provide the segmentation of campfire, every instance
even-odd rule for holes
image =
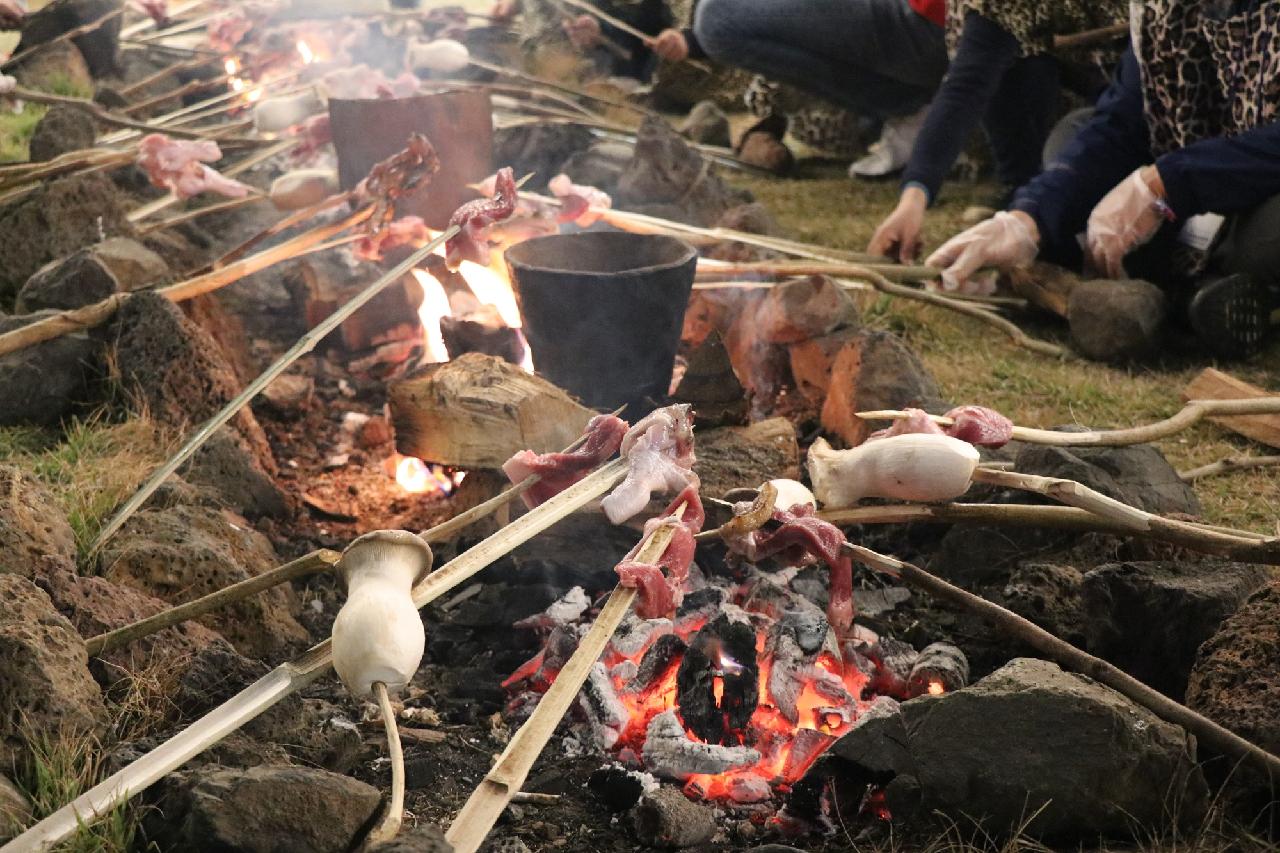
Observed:
[[[109,813],[138,822],[138,840],[165,849],[350,849],[386,841],[474,853],[493,835],[574,851],[628,847],[745,849],[774,839],[800,845],[838,832],[855,844],[971,819],[993,839],[1020,832],[1079,845],[1168,823],[1208,824],[1215,762],[1237,765],[1252,797],[1280,760],[1215,719],[1271,634],[1232,625],[1261,611],[1280,543],[1274,536],[1200,521],[1193,482],[1236,463],[1178,474],[1152,445],[1202,421],[1272,437],[1278,397],[1214,384],[1166,421],[1111,430],[1047,429],[1020,424],[980,402],[953,406],[903,337],[885,329],[875,300],[905,299],[1001,330],[1026,358],[1062,357],[1063,346],[1031,337],[1000,312],[1057,296],[1023,281],[1016,294],[965,300],[923,284],[937,272],[778,237],[768,212],[725,175],[744,166],[723,149],[685,139],[644,102],[518,68],[507,32],[460,8],[411,9],[375,1],[147,2],[45,37],[68,48],[105,35],[121,66],[95,102],[0,86],[0,95],[76,111],[90,123],[92,147],[2,169],[6,222],[42,224],[13,255],[0,330],[0,383],[16,384],[13,423],[63,435],[94,403],[109,428],[134,422],[182,441],[126,458],[129,479],[103,518],[63,517],[38,480],[108,440],[14,453],[39,464],[0,470],[18,513],[0,508],[0,539],[16,556],[0,582],[18,617],[0,620],[15,686],[0,701],[0,789],[39,753],[30,733],[65,723],[106,744],[68,803],[41,802],[3,852],[49,849]],[[57,411],[24,414],[61,393]],[[568,4],[606,22],[589,0]]]

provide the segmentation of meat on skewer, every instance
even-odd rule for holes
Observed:
[[[446,262],[451,270],[456,270],[465,259],[486,266],[489,260],[488,231],[491,226],[508,218],[514,213],[518,194],[513,172],[509,166],[496,173],[494,197],[474,200],[464,204],[455,211],[450,220],[450,226],[459,226],[461,230],[446,242]]]
[[[620,454],[629,461],[629,470],[623,482],[600,503],[610,521],[615,524],[622,524],[643,510],[654,492],[665,493],[682,490],[696,479],[691,469],[694,462],[692,420],[689,405],[675,405],[656,410],[632,427],[622,442]]]
[[[216,142],[209,140],[174,140],[162,133],[144,136],[139,145],[138,165],[145,171],[154,186],[171,191],[184,200],[208,191],[234,198],[244,197],[250,191],[248,186],[222,175],[207,164],[221,159],[222,153]]]
[[[537,454],[527,449],[514,454],[503,466],[503,470],[514,485],[536,474],[541,480],[521,497],[531,510],[580,480],[590,471],[617,452],[628,429],[627,422],[613,415],[601,415],[590,419],[585,432],[586,442],[577,451]]]
[[[1012,438],[1013,423],[1000,413],[985,407],[969,405],[954,408],[946,413],[945,417],[952,419],[954,423],[944,428],[933,421],[930,415],[920,409],[910,408],[903,411],[906,417],[896,420],[889,428],[870,434],[868,441],[910,434],[945,435],[982,447],[999,448]]]
[[[695,476],[660,517],[652,519],[645,524],[645,537],[616,567],[620,585],[638,589],[639,595],[635,612],[642,620],[671,616],[683,601],[684,589],[696,548],[695,536],[700,531],[705,520],[705,514],[698,492],[699,484]],[[674,527],[673,536],[661,557],[654,564],[638,562],[635,558],[643,544],[657,528],[669,524]]]

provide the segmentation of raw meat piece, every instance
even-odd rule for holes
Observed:
[[[304,159],[314,154],[322,147],[332,142],[332,133],[329,113],[325,112],[311,117],[291,128],[289,132],[301,140],[301,144],[293,150],[292,156],[296,159]]]
[[[552,194],[561,200],[562,205],[557,219],[562,222],[573,222],[580,227],[586,228],[595,223],[600,217],[600,210],[611,208],[612,201],[609,195],[593,187],[573,184],[569,177],[562,173],[553,178],[548,182],[548,187]]]
[[[656,410],[632,427],[622,441],[621,455],[629,460],[630,469],[625,479],[601,504],[609,520],[615,524],[623,523],[643,510],[655,491],[662,493],[683,489],[695,479],[691,469],[694,461],[692,423],[689,405],[676,405]]]
[[[757,530],[743,537],[729,537],[725,541],[728,548],[754,563],[773,556],[797,565],[809,564],[819,559],[829,567],[829,589],[828,621],[841,633],[853,625],[852,560],[842,549],[847,539],[837,527],[817,517],[813,505],[797,504],[789,510],[775,510],[772,520],[781,526],[775,528]]]
[[[154,21],[157,27],[164,27],[169,24],[168,7],[167,0],[134,0],[134,4]],[[4,2],[0,2],[0,9],[4,7]]]
[[[0,95],[8,95],[16,91],[18,83],[16,78],[10,75],[0,74]]]
[[[455,211],[450,220],[450,226],[459,226],[461,230],[446,242],[446,263],[451,270],[457,270],[464,259],[486,266],[489,260],[487,233],[490,226],[508,218],[515,212],[518,193],[512,169],[507,167],[498,171],[495,182],[495,192],[492,198],[477,199],[464,204]]]
[[[628,427],[626,422],[612,415],[600,415],[591,419],[585,430],[586,441],[582,447],[573,452],[536,454],[527,449],[517,453],[503,465],[503,470],[513,484],[519,484],[529,477],[536,475],[542,479],[521,497],[529,508],[534,508],[580,480],[591,470],[618,451]]]
[[[418,78],[411,73],[405,72],[391,80],[381,71],[362,64],[336,70],[326,73],[319,84],[327,98],[345,100],[365,100],[409,97],[417,92],[420,85]]]
[[[375,233],[365,237],[357,242],[353,251],[358,258],[369,261],[379,261],[386,251],[406,245],[423,244],[429,239],[430,234],[424,221],[418,216],[407,216],[393,221]]]
[[[890,427],[872,433],[866,440],[868,441],[892,437],[907,434],[944,434],[943,429],[934,422],[929,414],[920,409],[914,408],[904,409],[905,418],[894,421]]]
[[[953,425],[945,429],[945,433],[951,436],[978,446],[997,448],[1003,446],[1012,438],[1013,428],[1012,422],[1000,413],[988,408],[970,405],[958,407],[946,413],[946,417],[953,419]]]
[[[644,539],[616,566],[622,586],[636,588],[640,591],[635,613],[643,619],[652,619],[670,616],[683,601],[684,591],[696,547],[695,535],[701,530],[705,515],[698,492],[696,477],[675,499],[663,515],[646,522]],[[667,525],[674,525],[673,536],[656,563],[642,563],[635,559],[644,543],[658,528]]]
[[[227,53],[233,51],[236,47],[247,35],[253,27],[253,23],[241,8],[234,8],[213,20],[210,24],[207,31],[210,45],[219,52]]]
[[[237,181],[227,178],[205,163],[220,160],[222,155],[217,143],[209,140],[195,141],[176,141],[163,134],[151,134],[144,137],[139,144],[138,164],[146,173],[154,186],[172,191],[180,198],[186,199],[207,191],[234,198],[244,197],[249,191],[249,187]]]

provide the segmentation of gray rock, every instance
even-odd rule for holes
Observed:
[[[0,494],[5,498],[0,504],[0,572],[14,573],[30,579],[36,576],[38,564],[42,558],[52,557],[74,562],[76,551],[75,537],[65,514],[52,495],[40,481],[14,465],[0,465]]]
[[[6,777],[0,774],[0,842],[5,841],[17,835],[19,831],[34,820],[30,800]]]
[[[163,820],[153,819],[156,834],[173,848],[196,853],[307,851],[311,853],[344,853],[351,848],[359,832],[379,808],[381,797],[377,788],[347,777],[317,769],[290,766],[264,765],[244,770],[207,768],[167,777],[162,784],[161,801]]]
[[[272,478],[268,476],[248,448],[246,443],[235,430],[218,430],[197,453],[184,476],[188,481],[211,491],[225,505],[250,518],[265,516],[275,518],[284,517],[288,512],[288,500]]]
[[[131,291],[169,279],[173,275],[170,266],[159,254],[135,240],[124,237],[113,237],[99,243],[91,248],[92,254],[115,274],[121,290]]]
[[[1079,282],[1068,297],[1068,318],[1073,346],[1085,357],[1099,361],[1124,362],[1149,357],[1157,351],[1164,328],[1167,310],[1165,296],[1159,287],[1141,280],[1094,280]]]
[[[833,753],[852,765],[852,771],[893,778],[886,788],[887,805],[895,820],[910,824],[935,813],[961,821],[981,820],[986,831],[1001,836],[1020,827],[1032,836],[1096,840],[1098,835],[1120,836],[1169,823],[1169,802],[1181,803],[1178,820],[1196,826],[1207,806],[1207,790],[1186,733],[1096,682],[1040,660],[1018,659],[966,689],[936,697],[922,697],[903,704],[900,714],[873,719],[833,746]],[[873,765],[864,767],[859,746],[880,741],[894,746],[888,753],[882,749]]]
[[[1118,666],[1149,685],[1180,701],[1199,648],[1242,603],[1272,576],[1266,567],[1208,559],[1201,562],[1128,562],[1103,565],[1083,575],[1084,628],[1088,650]]]
[[[617,189],[618,202],[624,206],[673,206],[681,220],[702,226],[712,226],[728,209],[752,200],[747,193],[729,187],[710,164],[661,118],[651,117],[645,120],[638,132],[633,158],[619,178]]]
[[[58,42],[44,48],[20,63],[12,72],[20,86],[38,91],[52,91],[58,89],[66,91],[89,91],[94,84],[86,59],[76,45],[66,42]]]
[[[1053,563],[1029,562],[1020,565],[1014,570],[1003,591],[1004,603],[1008,609],[1044,628],[1056,636],[1078,646],[1084,646],[1084,617],[1081,598],[1082,573],[1072,566]]]
[[[729,148],[732,144],[728,115],[712,101],[701,101],[692,108],[686,118],[677,125],[677,130],[687,138],[696,143]]]
[[[706,806],[690,801],[680,789],[664,786],[643,796],[631,813],[638,841],[646,846],[673,849],[690,847],[709,842],[715,834],[716,826],[713,812]]]
[[[589,129],[575,125],[551,123],[534,123],[494,131],[494,162],[509,165],[519,174],[534,173],[536,185],[544,187],[549,180],[564,170],[563,166],[570,157],[587,149],[595,138]]]
[[[102,577],[174,604],[186,602],[260,574],[276,566],[279,561],[267,539],[251,529],[245,520],[228,511],[211,511],[206,508],[181,505],[158,509],[146,509],[134,515],[101,552]],[[198,622],[222,635],[243,654],[271,659],[306,641],[307,633],[294,617],[297,604],[290,588],[284,584],[203,616]]]
[[[756,311],[757,333],[770,343],[793,344],[825,335],[841,327],[856,324],[858,313],[850,297],[832,278],[822,275],[814,275],[788,282],[768,289],[767,294]]]
[[[394,840],[373,846],[369,848],[370,853],[452,853],[454,847],[447,842],[441,829],[436,824],[421,823],[411,828],[403,830]]]
[[[945,411],[937,384],[916,354],[891,332],[863,329],[843,347],[832,363],[827,396],[821,412],[821,422],[825,431],[838,437],[851,447],[860,444],[870,431],[866,421],[856,417],[858,411],[915,407],[933,411]]]
[[[597,142],[587,149],[574,154],[564,162],[562,170],[578,184],[593,186],[607,192],[613,192],[617,184],[633,155],[632,147],[624,142]]]
[[[1023,445],[1015,460],[1016,471],[1076,480],[1108,496],[1157,514],[1175,514],[1200,515],[1201,506],[1193,488],[1181,479],[1158,448],[1147,444],[1124,447],[1091,448],[1085,447],[1053,447],[1041,445]]]
[[[21,40],[15,52],[46,42],[76,28],[96,22],[105,15],[119,7],[119,0],[56,0],[43,8],[28,14],[23,24]],[[118,69],[119,37],[121,27],[121,15],[71,40],[84,57],[94,78],[113,75]]]
[[[84,642],[70,622],[58,613],[48,595],[29,581],[13,573],[0,576],[0,654],[0,772],[9,772],[22,754],[27,733],[47,734],[56,732],[97,734],[106,713],[100,690],[89,672]]]
[[[26,195],[0,206],[0,256],[6,261],[0,268],[0,300],[7,300],[38,270],[46,264],[110,236],[129,236],[134,233],[133,226],[127,221],[120,194],[108,177],[102,173],[91,173],[52,180]]]
[[[91,398],[91,382],[100,373],[102,346],[87,333],[80,332],[67,335],[0,356],[0,398],[5,402],[0,407],[0,426],[30,425],[52,426],[84,406]],[[41,312],[40,314],[0,318],[0,333],[19,328],[54,312]]]
[[[91,117],[82,109],[59,105],[49,109],[37,124],[29,144],[29,159],[34,162],[49,161],[64,153],[93,148],[97,130]]]
[[[121,289],[118,281],[110,269],[88,249],[83,249],[65,258],[50,262],[35,273],[19,290],[15,308],[22,313],[29,313],[45,309],[74,309],[102,300]]]
[[[700,476],[704,494],[719,497],[734,488],[754,488],[771,479],[782,478],[797,479],[800,473],[798,444],[794,425],[788,420],[780,417],[761,421],[745,427],[728,426],[706,431],[700,434],[694,471]]]

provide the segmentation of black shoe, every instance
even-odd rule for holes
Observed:
[[[1188,308],[1189,321],[1201,344],[1212,353],[1222,358],[1239,359],[1253,355],[1261,349],[1270,327],[1270,317],[1275,301],[1274,296],[1265,288],[1256,284],[1246,275],[1237,274],[1210,281],[1198,289],[1192,298]]]

